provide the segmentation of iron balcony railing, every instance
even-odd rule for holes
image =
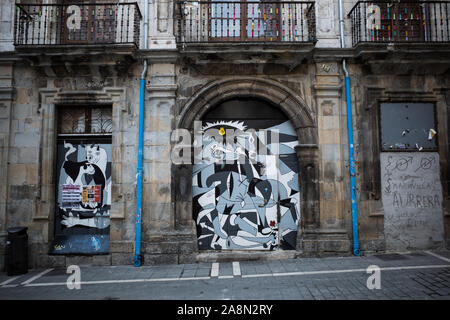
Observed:
[[[14,32],[14,45],[19,46],[27,46],[42,45],[46,46],[57,45],[81,45],[104,44],[133,44],[139,47],[141,14],[137,3],[103,3],[99,4],[79,3],[67,3],[63,4],[16,4]]]
[[[235,42],[316,42],[316,27],[314,1],[253,1],[217,1],[213,1],[181,1],[177,3],[175,24],[177,41],[183,43]]]
[[[351,19],[352,31],[352,44],[355,45],[362,42],[450,42],[450,1],[358,1],[348,15]]]

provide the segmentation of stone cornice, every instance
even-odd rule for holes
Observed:
[[[175,63],[181,57],[196,57],[203,56],[207,60],[213,60],[218,53],[222,57],[227,57],[231,62],[238,54],[240,59],[253,58],[257,56],[281,56],[312,59],[316,61],[339,61],[343,59],[358,60],[370,60],[375,56],[381,60],[396,57],[409,60],[419,59],[423,61],[440,59],[450,56],[450,43],[360,43],[350,48],[315,47],[313,43],[201,43],[197,44],[178,44],[177,49],[160,49],[140,50],[133,46],[103,45],[85,47],[69,46],[18,46],[14,52],[6,52],[0,53],[0,63],[30,58],[34,56],[65,56],[69,57],[78,56],[96,56],[101,57],[107,55],[109,60],[113,56],[128,56],[135,60],[147,59],[151,63]]]

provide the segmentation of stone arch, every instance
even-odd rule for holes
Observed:
[[[200,120],[205,113],[213,107],[223,101],[231,98],[246,97],[265,100],[280,108],[287,116],[291,121],[296,131],[299,138],[299,142],[303,145],[317,145],[317,126],[312,111],[301,98],[290,89],[273,80],[267,79],[243,78],[229,78],[215,81],[206,85],[188,100],[178,117],[177,128],[192,129],[194,121]]]
[[[222,102],[230,99],[242,97],[259,99],[267,101],[281,109],[291,121],[297,133],[299,144],[296,149],[300,167],[299,182],[301,190],[301,218],[298,231],[305,231],[316,227],[319,220],[319,186],[318,182],[319,172],[318,141],[316,118],[311,108],[292,90],[278,82],[270,79],[257,79],[249,77],[232,78],[222,79],[208,83],[195,94],[186,102],[176,120],[176,128],[184,128],[193,132],[194,121],[201,121],[202,117],[212,108]],[[192,165],[173,166],[173,177],[172,184],[174,192],[175,208],[175,216],[178,225],[191,225],[193,233],[196,233],[192,218]],[[297,242],[297,251],[302,247],[302,239],[299,235]],[[306,232],[299,232],[300,235]]]

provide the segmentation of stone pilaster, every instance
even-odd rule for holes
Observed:
[[[339,16],[337,2],[338,1],[328,0],[315,1],[316,10],[317,24],[317,35],[318,41],[316,45],[318,47],[340,47],[339,38]]]
[[[147,86],[144,131],[144,183],[143,193],[144,203],[143,222],[144,260],[145,264],[191,262],[195,260],[194,252],[196,244],[195,231],[182,229],[177,218],[174,197],[173,182],[172,184],[173,175],[171,159],[171,135],[174,128],[174,110],[177,86],[176,81],[176,69],[175,60],[168,58],[162,60],[154,57],[149,59],[149,70]]]
[[[10,52],[14,51],[14,38],[13,40],[14,32],[14,21],[15,9],[14,0],[2,0],[0,3],[0,52]]]
[[[175,229],[175,221],[171,187],[171,182],[172,178],[170,152],[171,152],[170,139],[173,128],[173,109],[175,102],[175,93],[176,89],[175,78],[175,65],[172,63],[160,62],[149,63],[149,71],[147,87],[144,127],[144,182],[143,187],[144,197],[144,215],[143,220],[146,224],[147,234],[152,234]]]
[[[174,1],[166,0],[154,0],[150,2],[150,0],[143,0],[145,1],[149,1],[149,49],[172,49],[176,48],[176,43],[174,33],[174,19],[173,21],[175,6]]]
[[[318,162],[319,166],[317,180],[320,199],[319,209],[320,213],[305,230],[303,244],[303,254],[344,254],[350,251],[350,242],[344,224],[344,218],[346,195],[346,188],[344,176],[346,172],[345,167],[346,155],[345,157],[346,144],[344,121],[345,114],[342,113],[341,96],[342,87],[339,72],[339,64],[334,61],[321,61],[316,63],[316,77],[314,87],[317,110],[318,128]]]
[[[13,66],[12,62],[5,61],[7,62],[0,61],[0,270],[2,270],[4,265],[3,260],[4,248],[5,240],[7,235],[6,230],[6,221],[8,192],[8,169],[9,147],[11,124],[11,108],[13,96],[13,86],[12,82],[13,72]]]

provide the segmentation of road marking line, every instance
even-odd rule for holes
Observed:
[[[150,282],[166,282],[171,281],[194,280],[208,280],[212,277],[190,277],[188,278],[166,278],[144,279],[134,279],[114,280],[110,280],[88,281],[81,281],[79,285],[98,284],[110,284],[127,283]],[[30,287],[51,286],[62,285],[66,285],[66,282],[59,283],[35,283],[24,285]]]
[[[365,272],[367,272],[367,268],[363,268],[359,269],[328,270],[316,271],[291,272],[285,273],[261,274],[242,275],[242,278],[269,277],[274,276],[288,276],[303,275],[326,274]],[[157,282],[189,280],[209,280],[213,277],[191,277],[187,278],[166,278],[144,279],[129,279],[119,280],[87,281],[81,282],[79,283],[85,285],[92,284],[113,284],[122,283]],[[421,266],[411,266],[389,267],[380,268],[381,271],[410,270],[417,269],[450,268],[450,265],[423,265]],[[60,283],[30,283],[24,285],[27,287],[52,286],[62,285],[66,285],[65,281]],[[226,279],[233,278],[233,276],[220,276],[219,279]],[[18,285],[8,285],[13,287]],[[7,287],[6,285],[1,288]]]
[[[208,280],[212,278],[207,276],[205,277],[198,277],[182,278],[178,278],[178,280]]]
[[[333,270],[311,271],[290,272],[282,273],[265,274],[261,274],[243,275],[242,278],[266,277],[275,276],[286,276],[305,275],[328,274],[344,273],[365,272],[368,270],[363,268],[361,269],[355,269]],[[450,267],[450,265],[429,265],[425,266],[413,266],[391,267],[381,267],[379,271],[390,271],[401,270],[420,269],[439,268],[443,268]]]
[[[1,287],[3,288],[11,288],[16,287],[19,285],[17,284],[14,284],[10,285],[5,285]]]
[[[23,286],[26,287],[37,287],[54,286],[63,285],[67,285],[67,282],[61,282],[57,283],[56,282],[52,283],[37,283],[27,284]],[[78,282],[77,283],[78,285]]]
[[[441,260],[448,262],[450,262],[450,259],[447,258],[437,254],[429,251],[425,251],[426,253],[435,257]]]
[[[394,267],[388,267],[380,268],[381,271],[401,270],[423,269],[442,268],[450,268],[450,265],[430,265],[426,266],[412,266]]]
[[[241,275],[241,271],[239,262],[234,262],[232,263],[233,269],[233,275],[236,276],[240,277]]]
[[[212,263],[211,272],[211,277],[218,277],[219,273],[219,263]]]
[[[29,284],[34,281],[46,274],[54,270],[54,268],[49,268],[51,269],[48,269],[42,272],[27,280],[21,283],[21,285],[25,285]]]
[[[8,284],[21,277],[22,276],[18,276],[11,278],[1,283],[0,282],[0,287],[2,286],[6,286]]]
[[[252,274],[248,275],[242,275],[242,278],[246,278],[261,277],[266,277],[273,276],[273,274]]]
[[[365,272],[367,270],[365,269],[347,269],[343,270],[333,270],[311,271],[295,272],[277,273],[273,273],[273,276],[283,276],[302,275],[307,275],[324,274],[343,273],[361,272]]]

